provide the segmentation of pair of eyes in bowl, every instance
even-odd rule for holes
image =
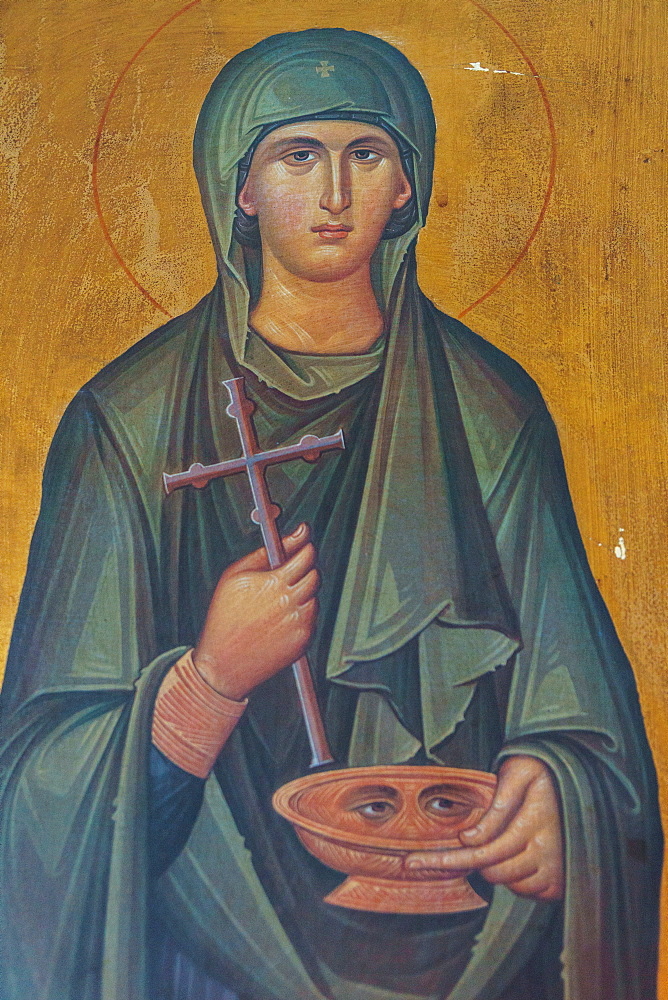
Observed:
[[[372,800],[363,801],[354,806],[351,811],[355,812],[367,819],[372,821],[381,822],[389,819],[400,811],[400,804],[388,798],[376,798]],[[422,810],[430,816],[437,818],[449,818],[469,810],[468,806],[442,795],[433,795],[421,799],[420,804]]]
[[[398,812],[398,808],[395,803],[385,800],[376,800],[356,806],[354,810],[366,818],[373,819],[386,819]],[[457,804],[452,800],[439,796],[428,800],[422,805],[426,812],[436,816],[445,816],[450,815]]]

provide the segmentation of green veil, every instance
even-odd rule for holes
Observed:
[[[508,988],[557,921],[563,929],[563,981],[566,1000],[648,1000],[654,988],[661,844],[654,774],[631,670],[590,572],[568,494],[556,431],[535,384],[514,362],[434,307],[416,283],[415,243],[429,206],[435,137],[431,102],[420,74],[396,48],[373,36],[333,28],[271,36],[232,59],[215,80],[196,124],[195,167],[218,264],[217,286],[193,310],[165,325],[105,369],[78,394],[62,420],[47,462],[42,503],[3,688],[0,763],[0,996],[15,1000],[153,1000],[150,925],[153,905],[203,968],[257,1000],[405,1000],[407,991],[354,983],[325,970],[315,979],[285,927],[287,909],[274,908],[223,789],[231,774],[252,786],[240,725],[206,786],[204,804],[185,849],[152,891],[148,874],[147,779],[153,702],[164,675],[194,638],[187,610],[203,600],[201,577],[216,583],[216,545],[229,561],[257,544],[248,528],[248,511],[227,487],[163,501],[161,472],[237,454],[220,381],[246,373],[259,400],[262,438],[282,442],[299,431],[294,414],[306,415],[315,434],[356,405],[364,423],[349,459],[357,464],[359,507],[339,531],[343,566],[319,682],[324,689],[356,697],[346,762],[355,765],[423,758],[453,763],[462,731],[479,766],[493,767],[509,754],[531,754],[550,766],[560,791],[566,844],[567,890],[564,906],[528,901],[498,886],[471,956],[447,1000],[506,1000]],[[329,114],[375,122],[405,143],[415,189],[415,221],[405,233],[382,241],[373,260],[373,283],[387,322],[383,360],[363,406],[364,372],[349,365],[333,391],[332,377],[294,364],[248,335],[248,309],[261,277],[257,259],[233,235],[239,164],[267,126]],[[326,507],[307,471],[295,471],[291,490],[295,519]],[[496,733],[483,708],[497,706]],[[326,496],[334,507],[347,481]],[[544,995],[558,998],[561,984],[550,984]]]

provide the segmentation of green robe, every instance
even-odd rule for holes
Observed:
[[[561,995],[557,955],[563,942],[563,990],[568,1000],[648,1000],[654,993],[661,844],[654,773],[630,668],[591,576],[572,511],[555,429],[535,384],[514,362],[434,307],[416,285],[414,243],[429,201],[434,126],[427,93],[417,72],[389,44],[356,33],[316,30],[267,40],[228,64],[212,88],[197,125],[196,166],[220,268],[216,288],[189,313],[168,323],[100,373],[71,403],[53,442],[2,698],[0,812],[1,1000],[171,1000],[157,966],[166,933],[194,970],[183,1000],[213,997],[204,979],[222,982],[251,1000],[392,1000],[413,996],[459,1000],[517,1000],[528,981],[537,1000]],[[259,544],[246,480],[239,476],[164,497],[161,473],[235,456],[240,451],[220,380],[242,374],[257,406],[256,427],[265,448],[344,427],[346,451],[271,469],[268,479],[286,531],[305,519],[313,528],[323,580],[318,627],[309,655],[336,761],[354,765],[414,760],[489,770],[510,754],[532,754],[550,766],[559,790],[565,833],[567,891],[564,905],[533,902],[497,886],[488,911],[453,917],[412,918],[352,913],[320,902],[340,877],[311,858],[269,806],[273,789],[308,770],[309,752],[290,671],[260,686],[207,782],[204,803],[184,851],[156,885],[148,877],[148,764],[152,707],[162,677],[187,646],[194,645],[220,571]],[[257,261],[231,236],[237,163],[266,123],[326,113],[378,116],[413,148],[417,219],[409,233],[382,243],[373,262],[376,291],[387,318],[387,337],[372,358],[317,362],[275,352],[247,330],[248,303],[259,287]],[[326,57],[338,71],[324,79],[314,69]]]

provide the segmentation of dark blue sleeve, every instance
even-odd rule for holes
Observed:
[[[150,799],[149,804],[149,862],[152,875],[158,878],[176,858],[184,846],[197,817],[202,801],[205,781],[183,770],[167,758],[155,746],[151,744],[149,770]]]

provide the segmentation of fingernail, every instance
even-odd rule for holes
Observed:
[[[480,832],[479,827],[474,827],[461,832],[460,836],[470,838],[474,836]]]
[[[294,530],[291,537],[297,537],[302,534],[304,533],[306,527],[305,523],[302,523]]]

